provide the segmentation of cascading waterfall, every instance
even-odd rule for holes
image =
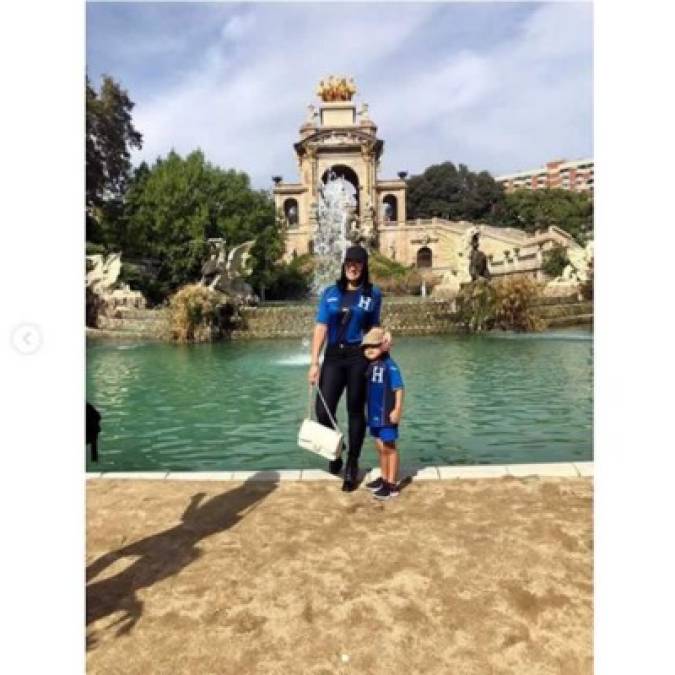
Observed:
[[[349,188],[353,189],[350,183],[342,177],[338,177],[332,170],[328,176],[326,183],[320,185],[317,212],[317,228],[314,239],[314,252],[316,259],[312,291],[314,295],[319,295],[325,287],[333,283],[340,275],[341,266],[347,245],[347,238],[348,216],[356,208],[356,201]]]

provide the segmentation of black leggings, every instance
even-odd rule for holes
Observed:
[[[319,387],[334,419],[339,400],[346,386],[347,389],[348,433],[349,457],[353,461],[357,460],[360,454],[364,439],[366,427],[365,411],[366,393],[366,383],[365,374],[369,363],[358,346],[345,346],[344,348],[329,346],[326,351],[319,381]],[[332,427],[329,416],[321,399],[318,395],[315,403],[317,419],[322,425]]]

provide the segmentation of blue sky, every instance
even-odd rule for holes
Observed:
[[[355,77],[358,102],[367,102],[385,147],[379,177],[393,177],[401,169],[417,174],[430,164],[448,160],[497,175],[538,166],[551,159],[593,156],[592,4],[571,2],[543,3],[341,3],[88,3],[87,8],[87,71],[96,87],[103,72],[120,81],[136,104],[133,114],[135,126],[144,135],[144,148],[134,154],[134,163],[144,159],[150,162],[174,148],[182,155],[200,146],[209,160],[221,166],[247,171],[256,187],[270,188],[272,174],[282,174],[287,181],[298,180],[293,146],[319,80],[329,74],[343,74]]]

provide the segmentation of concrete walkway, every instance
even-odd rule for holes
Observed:
[[[479,465],[467,466],[461,465],[410,467],[401,468],[400,473],[402,477],[410,476],[415,480],[437,480],[461,478],[499,478],[508,476],[519,477],[533,476],[544,477],[593,477],[593,462],[576,462],[574,463],[547,463],[504,465]],[[165,480],[203,480],[242,481],[252,479],[256,481],[304,481],[327,480],[337,481],[342,479],[319,469],[308,469],[296,470],[281,469],[277,470],[246,471],[180,472],[167,471],[137,472],[91,472],[86,474],[87,478]],[[379,470],[375,469],[368,472],[365,476],[366,481],[373,479],[379,475]]]

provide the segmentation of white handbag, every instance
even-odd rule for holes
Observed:
[[[340,457],[343,444],[343,435],[340,431],[331,413],[319,388],[317,387],[318,394],[321,399],[330,419],[334,429],[323,425],[312,419],[312,387],[310,386],[307,418],[303,421],[298,434],[298,446],[332,461]]]

